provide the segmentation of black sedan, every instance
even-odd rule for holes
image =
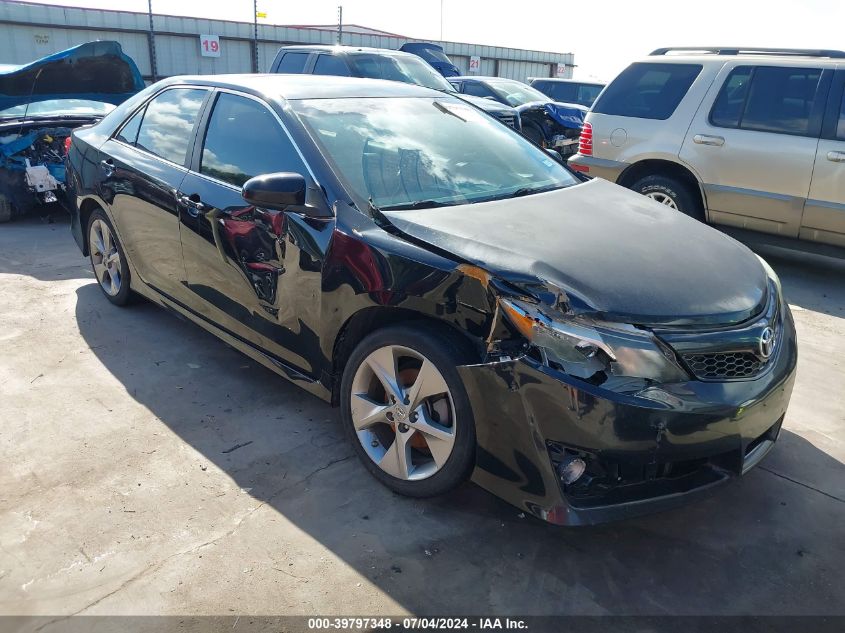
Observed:
[[[129,303],[133,292],[183,315],[261,363],[341,409],[342,421],[362,462],[377,479],[399,493],[420,497],[444,493],[468,478],[537,517],[559,524],[591,523],[663,507],[744,473],[772,449],[792,391],[797,353],[793,322],[775,273],[743,245],[677,212],[603,180],[584,181],[523,137],[456,98],[416,86],[372,80],[272,75],[171,78],[148,87],[93,126],[74,131],[68,159],[69,181],[77,204],[71,228],[107,299],[118,307]]]

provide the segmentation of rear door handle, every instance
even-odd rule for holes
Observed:
[[[114,173],[115,169],[113,160],[109,158],[110,159],[105,159],[101,161],[100,165],[102,170],[107,177],[110,177]]]
[[[725,139],[720,136],[716,136],[700,134],[696,134],[693,138],[694,143],[698,144],[714,146],[720,146],[724,145]]]
[[[198,215],[206,210],[206,205],[203,204],[197,194],[193,194],[189,196],[182,195],[178,199],[179,203],[186,207],[188,213],[193,217],[198,217]]]
[[[834,162],[845,162],[845,152],[835,151],[831,151],[827,153],[827,160]]]

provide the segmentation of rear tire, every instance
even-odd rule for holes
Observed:
[[[643,177],[634,183],[630,188],[635,191],[653,199],[657,202],[663,204],[699,221],[704,221],[703,205],[697,192],[693,192],[689,186],[679,180],[666,176],[656,174]]]
[[[363,339],[353,351],[345,367],[341,384],[341,414],[345,429],[358,457],[373,476],[392,491],[409,497],[428,497],[442,494],[456,487],[469,477],[475,462],[476,435],[472,410],[465,388],[456,367],[471,361],[461,341],[452,339],[449,333],[421,324],[412,326],[391,326],[375,332]],[[389,382],[398,388],[385,387]]]
[[[99,208],[91,213],[88,222],[87,231],[89,256],[99,287],[108,300],[114,305],[122,307],[127,305],[131,298],[131,277],[127,261],[123,249],[111,223],[103,210]]]

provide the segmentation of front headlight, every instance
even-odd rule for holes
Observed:
[[[509,320],[526,339],[539,351],[545,363],[551,366],[556,365],[566,373],[579,378],[590,378],[603,371],[608,376],[636,378],[666,383],[687,381],[691,378],[677,363],[674,353],[651,333],[627,324],[602,322],[580,317],[551,318],[537,305],[513,299],[500,298],[500,304]]]

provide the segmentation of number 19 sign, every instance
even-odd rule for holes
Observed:
[[[200,35],[200,48],[201,56],[206,57],[220,57],[220,44],[218,35],[204,35]]]

